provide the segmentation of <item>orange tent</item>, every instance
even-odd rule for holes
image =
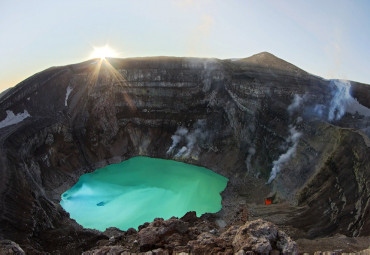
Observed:
[[[270,198],[266,198],[265,201],[265,205],[270,205],[272,202],[272,198],[268,197]]]

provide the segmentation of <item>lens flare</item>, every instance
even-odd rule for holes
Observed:
[[[107,45],[106,45],[102,47],[94,47],[94,50],[91,55],[91,58],[99,58],[103,60],[104,59],[108,57],[117,57],[117,53],[111,47]]]

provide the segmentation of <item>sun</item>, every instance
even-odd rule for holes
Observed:
[[[110,46],[106,45],[102,47],[94,47],[94,50],[91,55],[91,58],[101,58],[99,59],[103,60],[108,57],[117,57],[117,54]]]

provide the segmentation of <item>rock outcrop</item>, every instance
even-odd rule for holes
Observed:
[[[139,232],[133,231],[129,233],[123,232],[117,236],[112,236],[110,245],[104,245],[82,253],[86,255],[95,254],[115,254],[128,253],[165,254],[182,254],[245,254],[245,252],[250,252],[247,254],[268,254],[273,251],[286,254],[297,254],[297,249],[296,244],[283,232],[277,228],[274,224],[261,220],[247,222],[243,225],[234,225],[227,228],[219,228],[208,221],[196,217],[195,212],[190,212],[180,219],[174,218],[168,220],[156,219],[152,222],[141,226]]]
[[[97,241],[108,241],[108,237],[97,231],[84,229],[73,221],[59,205],[60,195],[77,182],[79,176],[109,164],[140,155],[178,160],[206,167],[229,178],[228,186],[222,194],[222,210],[215,216],[219,225],[237,225],[243,221],[235,217],[240,205],[262,207],[266,197],[273,197],[273,203],[289,203],[280,212],[284,212],[284,221],[276,218],[273,212],[278,206],[253,211],[253,217],[268,219],[283,229],[294,239],[323,237],[339,233],[348,236],[369,236],[370,158],[369,143],[370,125],[369,100],[370,86],[354,82],[342,83],[314,76],[268,53],[264,53],[236,61],[227,60],[165,57],[151,58],[92,60],[73,65],[50,68],[27,79],[0,96],[0,122],[7,118],[7,109],[16,115],[27,111],[29,117],[0,129],[0,239],[14,240],[27,252],[79,253],[95,247]],[[210,233],[197,233],[191,240],[200,252],[209,241],[222,242],[231,243],[230,251],[235,252],[232,240],[224,237],[215,241]],[[167,237],[158,226],[158,232],[152,241],[144,238],[146,229],[136,241],[149,249],[158,247],[152,244]],[[175,143],[171,136],[185,127],[192,136]],[[178,153],[185,146],[187,153]],[[182,226],[173,226],[177,232]],[[244,241],[239,247],[247,247]],[[270,243],[273,250],[279,248]]]
[[[20,255],[24,255],[25,253],[21,247],[16,243],[12,241],[8,240],[0,240],[0,254],[2,255],[9,254]]]
[[[234,252],[247,251],[252,251],[261,254],[269,254],[273,250],[279,251],[284,254],[294,254],[298,252],[296,245],[283,231],[278,230],[276,226],[272,223],[261,220],[257,220],[248,222],[237,230],[236,234],[232,243],[234,248]]]

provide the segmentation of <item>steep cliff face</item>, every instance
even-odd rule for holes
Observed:
[[[228,188],[223,194],[223,209],[217,217],[228,222],[237,202],[263,204],[264,198],[272,194],[277,202],[286,201],[301,208],[302,214],[296,219],[292,210],[290,226],[297,229],[303,228],[310,237],[330,235],[337,232],[351,236],[369,235],[369,139],[366,135],[370,123],[368,106],[370,91],[369,85],[353,83],[349,90],[351,95],[338,94],[341,84],[314,76],[268,53],[264,53],[236,61],[212,59],[178,58],[152,58],[93,60],[74,65],[50,68],[25,80],[0,98],[0,120],[6,120],[0,130],[0,175],[2,182],[0,186],[0,237],[14,240],[27,250],[52,250],[52,244],[60,250],[82,250],[92,246],[99,236],[97,232],[84,230],[70,219],[59,205],[60,195],[77,181],[80,175],[100,167],[138,155],[174,159],[206,167],[229,178]],[[337,96],[344,99],[336,103]],[[354,102],[349,99],[354,97],[359,101]]]

